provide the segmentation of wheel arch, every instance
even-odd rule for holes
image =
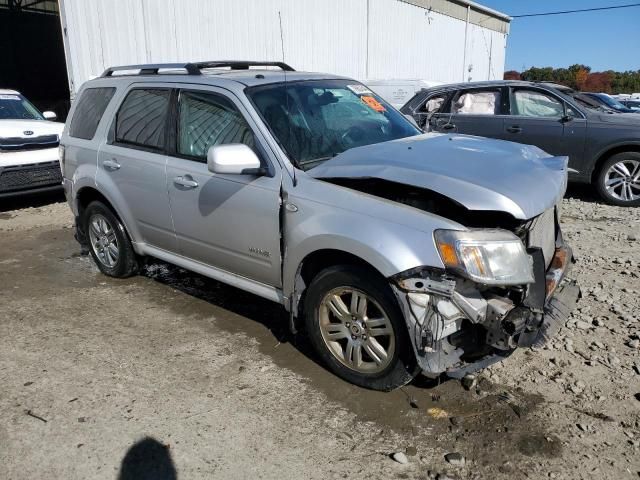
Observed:
[[[357,254],[343,249],[331,248],[322,248],[307,253],[298,264],[295,273],[289,296],[288,306],[290,315],[292,331],[296,332],[297,319],[301,317],[307,288],[314,278],[322,271],[333,266],[344,265],[352,265],[364,268],[384,281],[388,278],[370,259],[368,260]]]
[[[123,215],[117,209],[114,202],[109,199],[103,192],[101,192],[92,186],[86,186],[77,191],[75,202],[78,215],[77,227],[78,233],[78,237],[85,241],[86,239],[85,234],[82,230],[80,219],[82,218],[87,207],[92,201],[100,201],[110,208],[122,223],[125,229],[125,231],[132,243],[134,250],[137,250],[136,243],[127,224],[124,219]]]
[[[610,158],[614,155],[621,153],[628,152],[640,153],[640,143],[626,143],[618,145],[609,148],[599,154],[591,172],[591,183],[594,184],[598,177],[602,168],[603,164]]]

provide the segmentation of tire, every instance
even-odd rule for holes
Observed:
[[[89,251],[100,271],[106,275],[117,278],[127,278],[138,272],[138,262],[130,240],[122,223],[109,207],[99,201],[93,201],[86,208],[83,217],[83,227],[86,234]]]
[[[329,267],[322,271],[313,279],[306,292],[303,309],[307,334],[311,343],[325,365],[335,374],[348,382],[372,390],[389,391],[409,383],[419,371],[408,336],[406,323],[391,289],[382,278],[363,267],[348,265]],[[358,298],[354,304],[354,294]],[[367,303],[361,302],[364,297]]]
[[[623,152],[612,156],[604,162],[600,169],[596,179],[595,186],[602,198],[609,204],[620,206],[640,206],[640,153],[636,152]]]

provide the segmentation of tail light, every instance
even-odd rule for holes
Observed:
[[[59,161],[61,172],[64,178],[64,172],[65,152],[65,148],[63,145],[59,145],[58,150]]]

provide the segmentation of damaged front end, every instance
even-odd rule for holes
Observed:
[[[432,377],[443,373],[458,378],[468,373],[479,370],[508,356],[518,347],[541,346],[563,326],[580,296],[579,286],[567,276],[573,257],[570,247],[564,243],[553,207],[528,223],[516,233],[502,231],[517,239],[529,264],[527,271],[518,273],[518,266],[508,263],[516,272],[512,283],[508,274],[487,279],[468,271],[462,271],[455,266],[455,253],[441,247],[447,240],[437,240],[446,269],[418,268],[391,277],[392,288],[402,307],[418,362],[424,374]],[[457,255],[468,255],[473,268],[483,269],[483,258],[473,250],[474,242],[468,242],[460,247]],[[515,257],[507,257],[507,262],[515,262]]]

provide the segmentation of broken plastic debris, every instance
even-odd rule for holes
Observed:
[[[441,419],[444,418],[448,418],[449,415],[448,412],[441,408],[435,407],[433,407],[426,410],[427,414],[433,418]]]

